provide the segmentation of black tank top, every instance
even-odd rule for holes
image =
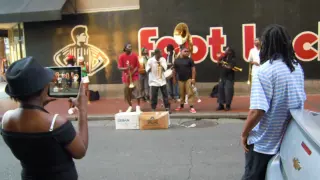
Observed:
[[[66,150],[66,146],[70,144],[77,134],[71,122],[67,121],[66,123],[50,132],[48,128],[48,132],[32,133],[12,132],[1,129],[2,136],[5,142],[9,147],[16,158],[21,161],[22,171],[21,176],[23,180],[78,180],[78,175],[71,154]],[[26,104],[19,107],[26,109],[36,109],[48,113],[43,107]]]

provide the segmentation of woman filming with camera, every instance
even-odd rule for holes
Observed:
[[[71,100],[79,110],[78,120],[79,126],[78,132],[76,132],[71,122],[57,114],[50,114],[44,107],[49,103],[54,100],[48,96],[49,83],[54,79],[54,72],[47,68],[42,67],[33,57],[28,57],[21,60],[14,62],[8,69],[6,74],[7,84],[5,91],[11,98],[19,103],[20,107],[16,109],[8,111],[3,115],[1,133],[5,142],[11,150],[15,157],[21,162],[22,170],[21,176],[23,180],[77,180],[78,176],[73,158],[80,159],[85,156],[88,146],[87,100],[85,93],[85,89],[81,83],[78,97]]]

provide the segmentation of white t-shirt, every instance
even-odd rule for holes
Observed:
[[[76,82],[77,82],[78,78],[77,76],[73,76],[73,81]]]
[[[260,64],[260,55],[259,57],[260,50],[256,47],[255,47],[251,49],[249,53],[249,59],[248,57],[249,62],[256,62]],[[259,66],[255,65],[253,65],[252,68],[252,76],[256,75],[259,68]]]
[[[146,70],[148,72],[151,68],[151,72],[149,74],[149,86],[154,86],[158,87],[166,85],[166,79],[164,75],[164,71],[167,70],[167,66],[166,59],[162,57],[161,57],[159,61],[162,68],[163,68],[160,76],[159,77],[158,70],[158,62],[155,58],[154,55],[153,57],[149,59],[146,66]]]
[[[59,76],[58,81],[59,84],[62,83],[62,78],[60,77]]]

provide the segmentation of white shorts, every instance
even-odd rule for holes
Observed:
[[[81,81],[83,82],[81,83],[89,83],[90,81],[89,82],[89,77],[87,76],[83,77],[82,77]]]

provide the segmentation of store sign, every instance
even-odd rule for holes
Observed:
[[[192,35],[192,39],[194,45],[192,58],[197,64],[202,62],[206,59],[208,55],[213,62],[217,62],[219,54],[224,52],[223,48],[224,49],[227,45],[227,36],[223,32],[223,27],[209,27],[209,34],[204,38],[198,35]],[[320,22],[318,22],[318,34],[313,32],[307,31],[302,32],[296,36],[293,40],[293,46],[296,53],[297,58],[302,61],[311,61],[316,59],[320,62]],[[176,49],[176,53],[178,53],[178,44],[174,40],[172,36],[165,36],[159,38],[159,27],[144,27],[139,30],[138,35],[138,42],[139,52],[141,52],[141,48],[144,47],[150,50],[149,53],[151,54],[155,48],[159,48],[163,52],[163,56],[167,55],[166,54],[166,46],[171,43]],[[254,46],[254,40],[256,37],[256,24],[242,24],[242,53],[244,61],[248,61],[249,52]],[[314,48],[314,45],[318,43],[318,49]]]
[[[67,66],[67,59],[69,55],[73,55],[76,59],[81,56],[84,57],[85,62],[88,63],[90,73],[87,75],[92,76],[98,72],[106,67],[110,62],[110,61],[107,55],[100,49],[93,45],[89,43],[89,40],[88,27],[83,25],[76,25],[71,31],[71,38],[73,42],[73,43],[66,46],[61,49],[55,53],[53,57],[54,63],[58,66],[62,67]],[[78,60],[76,63],[77,65],[79,64]]]

